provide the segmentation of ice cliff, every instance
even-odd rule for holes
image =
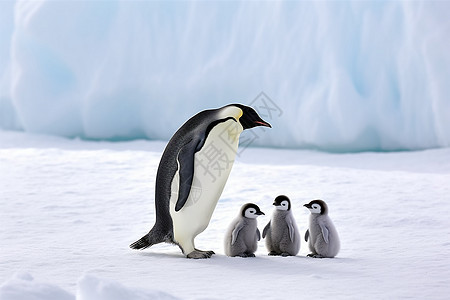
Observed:
[[[392,150],[450,147],[450,3],[434,1],[276,2],[176,2],[114,1],[1,1],[0,6],[0,128],[94,139],[131,139],[135,138],[168,139],[185,120],[198,111],[235,102],[253,105],[274,128],[257,133],[254,145],[277,147],[316,148],[331,151]]]

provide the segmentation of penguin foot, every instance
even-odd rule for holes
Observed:
[[[196,250],[194,251],[205,253],[209,255],[210,256],[214,255],[215,253],[215,252],[211,250],[207,251],[205,251],[194,248]]]
[[[271,251],[267,254],[270,256],[278,256],[281,254],[275,251]]]
[[[307,255],[307,257],[318,258],[326,258],[324,256],[317,254],[316,254],[311,253]]]
[[[280,254],[282,255],[280,256],[285,257],[290,256],[292,255],[286,252],[284,252]]]
[[[250,257],[255,257],[255,254],[251,253],[243,253],[236,255],[237,256],[245,258]]]
[[[195,250],[188,254],[187,257],[187,258],[198,259],[204,259],[209,258],[214,254],[216,254],[212,251],[204,251],[195,249]]]

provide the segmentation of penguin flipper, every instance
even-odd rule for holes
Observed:
[[[260,241],[261,237],[261,235],[259,230],[257,227],[256,231],[257,235],[257,240]]]
[[[232,245],[236,242],[238,235],[240,231],[244,226],[242,222],[238,222],[234,228],[232,232],[232,238],[231,245]]]
[[[266,237],[268,231],[270,228],[271,221],[270,223],[270,220],[268,224],[267,224],[263,230],[262,237],[265,238],[265,235]]]
[[[293,242],[294,238],[294,236],[295,230],[291,220],[289,220],[287,224],[288,226],[289,237],[291,242]]]
[[[182,209],[186,202],[189,196],[191,190],[191,186],[193,181],[194,171],[194,166],[195,154],[198,150],[197,148],[202,140],[192,139],[182,147],[178,154],[179,170],[179,186],[177,204],[176,202],[175,211],[177,212]]]
[[[305,242],[308,242],[309,234],[309,229],[307,229],[307,231],[305,233]]]
[[[329,232],[325,225],[324,224],[320,224],[320,226],[322,233],[325,243],[327,243],[328,245],[329,239]]]

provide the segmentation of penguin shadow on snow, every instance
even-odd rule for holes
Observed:
[[[147,251],[149,252],[143,251],[136,253],[140,256],[155,258],[162,259],[183,259],[186,257],[182,254],[177,251],[170,252],[172,251],[165,251],[161,250],[161,252],[159,251]]]

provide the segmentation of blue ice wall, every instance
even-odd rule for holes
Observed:
[[[246,2],[54,1],[1,1],[0,9],[0,128],[97,139],[130,139],[135,138],[168,139],[185,120],[198,111],[235,102],[253,105],[273,126],[273,130],[255,131],[254,145],[278,147],[313,148],[336,151],[419,149],[450,146],[450,2],[416,1]]]

